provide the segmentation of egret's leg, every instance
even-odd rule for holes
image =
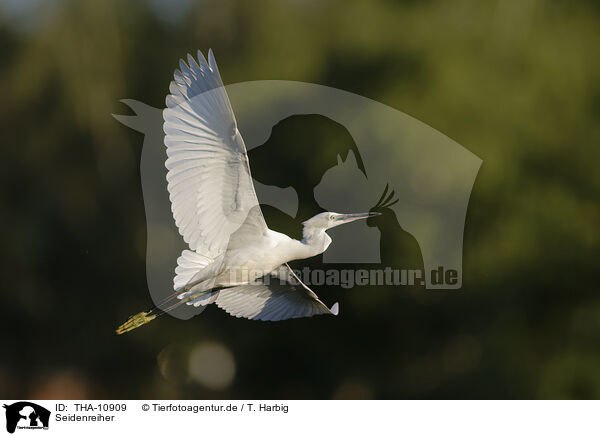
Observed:
[[[196,292],[181,299],[179,299],[174,303],[167,307],[164,306],[171,301],[175,297],[179,297],[184,292],[189,292],[185,288],[176,291],[157,305],[153,306],[147,311],[130,316],[128,320],[116,329],[116,334],[120,335],[144,325],[183,304],[195,300],[200,296],[214,291],[214,289]]]

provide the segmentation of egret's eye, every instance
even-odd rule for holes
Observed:
[[[330,220],[334,220],[335,218],[335,217],[333,214],[331,217],[330,215]]]

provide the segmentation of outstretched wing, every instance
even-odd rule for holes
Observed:
[[[249,218],[255,220],[254,225],[257,230],[256,238],[268,230],[259,205],[252,181],[246,149],[237,127],[235,118],[212,52],[209,50],[209,62],[198,50],[198,62],[188,54],[188,65],[181,59],[180,70],[175,71],[166,102],[167,108],[163,111],[165,138],[168,158],[166,162],[168,187],[174,218],[179,231],[192,250],[212,258],[226,250],[230,236],[247,220],[249,212],[255,207],[258,211]]]
[[[284,264],[277,270],[253,284],[237,286],[220,290],[215,303],[232,316],[265,321],[276,321],[293,318],[309,317],[321,314],[338,314],[338,303],[334,304],[331,309],[318,299],[317,295],[299,280],[288,265]]]

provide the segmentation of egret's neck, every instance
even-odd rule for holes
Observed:
[[[304,257],[311,257],[324,252],[328,247],[332,241],[329,235],[325,231],[325,229],[311,226],[304,226],[303,231],[303,238],[301,242],[302,246],[301,249],[305,255]]]

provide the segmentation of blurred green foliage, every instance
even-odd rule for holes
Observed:
[[[597,171],[600,154],[600,10],[596,2],[554,0],[446,1],[216,1],[4,1],[0,6],[0,71],[3,160],[2,183],[2,252],[0,396],[16,398],[576,398],[600,398],[600,301],[597,264],[600,252],[600,178]],[[484,160],[470,202],[465,230],[463,290],[439,292],[399,288],[318,288],[325,301],[341,301],[342,316],[264,323],[235,319],[214,308],[187,322],[166,317],[122,338],[112,332],[128,315],[150,305],[145,279],[145,220],[139,173],[142,136],[115,121],[110,114],[127,111],[118,100],[130,97],[161,108],[179,57],[213,47],[225,83],[265,79],[283,79],[318,83],[358,93],[408,113],[456,140]],[[210,354],[211,349],[235,369],[232,381],[210,387],[195,380],[188,364]],[[311,161],[298,152],[293,174],[311,178]]]

